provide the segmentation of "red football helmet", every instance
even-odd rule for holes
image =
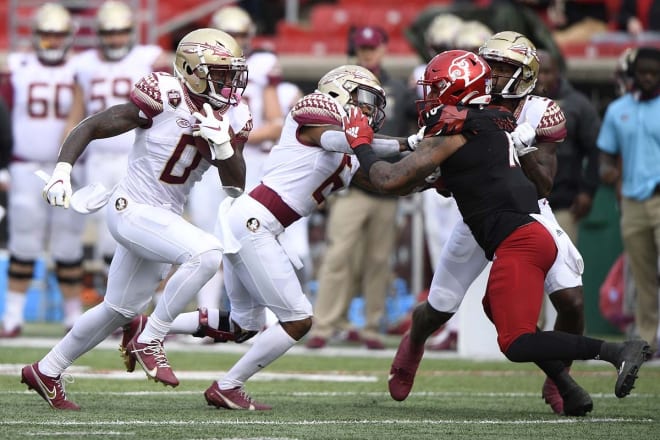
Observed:
[[[442,104],[451,105],[482,105],[489,104],[491,100],[490,92],[491,88],[491,69],[483,59],[474,53],[462,50],[449,50],[436,55],[427,65],[423,78],[418,81],[418,85],[423,87],[423,99],[417,101],[417,107],[420,117],[427,111]]]

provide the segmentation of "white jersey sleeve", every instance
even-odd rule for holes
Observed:
[[[539,143],[558,142],[562,142],[566,136],[565,118],[564,114],[558,105],[552,100],[548,98],[532,95],[528,95],[518,107],[515,113],[518,123],[529,122],[536,130],[536,141]]]

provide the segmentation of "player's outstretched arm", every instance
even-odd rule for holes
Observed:
[[[394,164],[378,159],[370,145],[373,140],[373,132],[368,123],[368,119],[358,110],[354,109],[348,117],[344,119],[344,126],[347,140],[357,156],[363,169],[376,189],[381,193],[398,194],[407,192],[424,183],[425,177],[432,173],[439,165],[465,143],[465,139],[462,135],[440,136],[426,138],[420,142],[415,151]]]
[[[111,107],[103,111],[93,115],[83,120],[68,134],[63,143],[58,156],[58,162],[74,163],[92,140],[111,137],[118,135],[136,128],[146,126],[149,122],[149,120],[140,116],[140,109],[133,102],[129,102]]]

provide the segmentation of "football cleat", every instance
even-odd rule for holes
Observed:
[[[568,416],[577,416],[582,417],[593,410],[593,403],[591,397],[583,388],[576,384],[560,395],[563,401],[563,415]]]
[[[142,367],[149,378],[167,385],[174,387],[178,386],[179,382],[170,366],[161,341],[157,340],[153,340],[148,343],[144,344],[137,341],[139,334],[136,334],[132,340],[128,344],[126,348],[128,355],[134,358]]]
[[[119,350],[124,360],[127,372],[133,372],[135,368],[135,358],[128,354],[127,349],[128,344],[135,336],[140,334],[146,325],[148,319],[146,315],[138,315],[121,328],[122,332],[122,340],[119,347]]]
[[[315,337],[311,337],[305,344],[305,347],[309,349],[320,349],[326,346],[328,341],[324,338],[317,336],[313,336]]]
[[[0,330],[0,339],[11,338],[16,338],[20,336],[22,332],[22,328],[19,326],[11,330],[6,330],[4,329]]]
[[[555,383],[550,378],[546,377],[545,381],[542,388],[542,397],[546,404],[550,405],[552,411],[556,414],[563,414],[564,410],[564,402]]]
[[[216,380],[205,392],[204,395],[208,405],[218,408],[222,408],[236,410],[248,410],[252,411],[271,410],[271,406],[254,401],[245,391],[242,387],[238,387],[226,390],[221,390]]]
[[[615,386],[615,394],[618,398],[622,398],[628,395],[634,387],[635,380],[637,379],[639,370],[644,362],[650,359],[652,354],[648,343],[643,340],[631,340],[621,343],[622,347],[619,353],[619,356],[615,364],[618,372],[617,380]]]
[[[231,332],[213,328],[209,326],[208,317],[208,309],[204,307],[198,308],[199,318],[199,325],[195,333],[192,334],[193,337],[205,338],[206,337],[212,338],[214,343],[221,343],[235,340],[235,335]],[[220,327],[229,328],[229,313],[227,312],[220,311]]]
[[[41,373],[38,368],[38,362],[22,367],[21,376],[21,383],[25,383],[30,390],[35,390],[53,409],[70,410],[80,410],[79,406],[66,398],[62,376],[52,378]],[[64,378],[71,378],[71,376],[67,376]]]
[[[400,401],[405,400],[411,391],[416,373],[424,353],[424,346],[417,347],[413,347],[410,341],[410,332],[408,332],[402,338],[394,358],[390,371],[390,375],[388,381],[388,386],[391,397],[395,400]]]

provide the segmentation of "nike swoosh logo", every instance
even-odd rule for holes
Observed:
[[[394,374],[389,374],[388,378],[388,382],[392,380],[394,378]]]
[[[159,367],[154,367],[153,369],[149,370],[145,368],[145,372],[151,377],[155,378],[157,374],[158,368]]]
[[[54,386],[52,390],[50,390],[42,383],[42,384],[44,387],[44,389],[49,400],[51,400],[55,399],[57,395],[56,389]]]
[[[620,375],[622,372],[625,366],[625,361],[623,361],[619,369],[618,374]]]
[[[220,398],[226,403],[229,408],[239,410],[246,409],[230,400],[223,395],[219,393]],[[251,403],[248,409],[253,410],[255,409],[253,405]]]

